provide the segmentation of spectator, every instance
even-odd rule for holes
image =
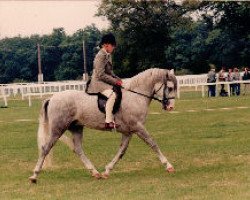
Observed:
[[[246,66],[244,69],[244,73],[242,79],[245,80],[250,80],[250,75],[249,70]]]
[[[211,67],[210,71],[208,73],[207,78],[208,76],[207,80],[207,83],[214,83],[216,82],[216,78],[215,67]],[[213,97],[217,96],[216,95],[216,85],[208,85],[208,96]]]
[[[234,80],[235,79],[233,70],[230,68],[228,71],[227,81],[229,82],[233,82]],[[235,84],[231,83],[233,84],[230,84],[230,93],[231,95],[235,95]]]
[[[219,80],[219,82],[224,82],[226,78],[225,73],[225,67],[222,67],[220,71],[219,72],[218,76]],[[224,88],[224,84],[221,84],[221,87],[220,96],[227,96],[227,93]]]
[[[243,80],[250,80],[250,75],[249,70],[246,66],[244,69],[244,73],[242,79]],[[245,95],[247,90],[248,88],[249,90],[249,83],[245,83],[244,86],[244,91],[243,95]]]
[[[236,66],[234,69],[234,81],[240,81],[241,77],[240,76],[239,70]],[[235,93],[238,97],[240,94],[240,83],[235,83],[234,86]]]

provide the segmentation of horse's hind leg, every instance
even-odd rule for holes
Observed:
[[[82,146],[83,134],[83,126],[77,125],[73,125],[75,126],[71,126],[69,129],[73,135],[74,151],[80,158],[86,169],[87,169],[91,172],[93,177],[98,178],[100,178],[100,173],[99,173],[91,162],[84,153]]]
[[[36,165],[32,176],[30,177],[29,178],[32,183],[36,183],[37,179],[37,177],[42,168],[42,166],[44,162],[46,156],[47,156],[51,149],[59,138],[61,134],[51,134],[51,135],[48,141],[42,148],[41,152],[40,152],[38,160]]]
[[[123,133],[122,137],[121,144],[119,149],[117,153],[110,163],[106,165],[105,170],[105,171],[106,172],[102,173],[102,177],[104,178],[108,178],[110,172],[113,168],[115,164],[120,160],[118,159],[121,159],[125,153],[128,147],[130,139],[131,139],[132,135],[124,135]]]

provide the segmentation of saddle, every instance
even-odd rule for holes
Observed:
[[[114,85],[113,90],[116,94],[116,98],[113,109],[112,113],[114,114],[118,112],[120,108],[122,97],[122,92],[120,87],[115,86]],[[108,98],[104,95],[100,93],[97,94],[98,98],[97,101],[98,107],[101,112],[105,114],[106,113],[105,110],[106,105]]]
[[[97,97],[97,104],[100,111],[101,112],[105,114],[106,114],[105,107],[106,107],[106,103],[108,99],[106,96],[100,93],[92,93],[88,92],[88,88],[91,81],[91,79],[87,81],[86,86],[85,92],[90,95],[97,95],[98,99]],[[121,87],[115,86],[113,86],[113,90],[116,94],[116,98],[113,109],[112,113],[114,114],[118,112],[120,108],[122,98],[122,94]]]

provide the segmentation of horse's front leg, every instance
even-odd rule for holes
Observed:
[[[122,134],[122,138],[120,147],[117,153],[110,163],[106,165],[105,170],[105,171],[106,172],[102,173],[102,177],[104,178],[108,178],[109,175],[111,170],[112,170],[114,166],[119,160],[120,159],[122,158],[126,151],[128,147],[130,139],[131,139],[132,135],[133,134],[129,135],[126,135]]]
[[[143,125],[139,124],[138,127],[138,129],[136,133],[140,139],[141,139],[148,145],[149,145],[158,156],[162,164],[165,165],[166,169],[169,173],[171,173],[175,171],[172,165],[171,164],[163,154],[157,144],[152,138],[147,131]]]

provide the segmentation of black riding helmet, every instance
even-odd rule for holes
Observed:
[[[103,36],[100,43],[100,47],[104,44],[110,44],[114,46],[116,46],[116,41],[115,36],[111,33],[110,33],[103,35]]]

